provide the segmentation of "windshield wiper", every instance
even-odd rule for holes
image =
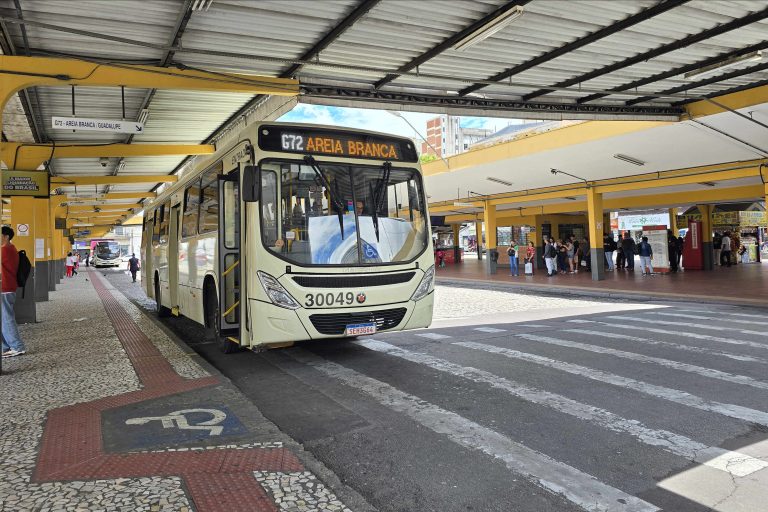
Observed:
[[[371,190],[372,186],[369,184],[369,189],[374,200],[374,208],[372,214],[372,218],[377,241],[380,241],[378,218],[378,213],[382,205],[383,199],[384,199],[391,172],[391,162],[386,161],[382,166],[384,173],[383,177],[379,185],[378,190]],[[397,205],[394,206],[397,210]]]
[[[339,221],[342,240],[344,239],[343,212],[343,203],[339,200],[337,195],[333,193],[331,186],[327,179],[321,171],[315,159],[310,155],[305,155],[304,160],[312,169],[320,180],[327,191],[331,202],[337,212]]]

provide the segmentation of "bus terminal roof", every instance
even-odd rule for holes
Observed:
[[[482,116],[560,120],[626,120],[653,128],[629,130],[622,128],[600,140],[609,146],[622,142],[621,151],[600,147],[608,160],[590,163],[594,147],[574,142],[525,169],[559,167],[600,178],[633,174],[636,170],[614,165],[613,153],[624,153],[652,162],[657,171],[765,157],[756,141],[764,140],[766,128],[737,118],[702,99],[744,93],[750,98],[738,106],[756,120],[766,120],[768,65],[761,52],[768,51],[768,9],[764,1],[670,0],[601,1],[515,0],[428,0],[248,1],[232,0],[140,1],[1,0],[0,5],[0,46],[5,55],[69,58],[104,64],[140,64],[173,68],[299,79],[300,93],[297,97],[270,97],[245,93],[143,88],[96,87],[31,87],[6,104],[3,134],[10,142],[72,144],[208,144],[244,117],[275,119],[299,102],[330,105]],[[164,175],[178,172],[189,156],[175,155],[98,158],[53,158],[48,169],[65,183],[67,176]],[[52,129],[51,117],[76,117],[146,120],[143,133],[132,135]],[[157,181],[58,187],[69,197],[109,197],[105,193],[132,195],[131,205],[158,186]],[[727,133],[718,138],[692,120],[678,127],[680,118],[699,120]],[[510,23],[486,38],[484,29],[503,18]],[[553,184],[541,176],[524,188]],[[435,200],[454,197],[435,188]],[[705,105],[691,116],[691,105]],[[682,138],[687,144],[669,146]]]

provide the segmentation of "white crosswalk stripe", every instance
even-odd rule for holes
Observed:
[[[565,329],[564,332],[568,332],[624,341],[632,341],[650,345],[662,346],[672,348],[678,350],[718,356],[740,361],[745,362],[754,362],[768,364],[768,361],[754,357],[735,354],[710,349],[701,347],[648,339],[621,333],[615,333],[586,329]],[[613,327],[613,324],[609,324],[604,322],[592,321],[595,324]]]
[[[768,345],[762,343],[736,339],[715,336],[697,333],[691,333],[683,331],[674,331],[666,329],[661,329],[649,327],[643,325],[643,331],[689,338],[700,340],[705,340],[718,342],[735,345],[741,345],[759,349],[768,350]],[[636,332],[638,327],[634,325],[600,322],[602,324],[610,326],[619,329],[631,330]],[[593,323],[593,321],[587,320],[572,319],[567,322],[580,323]],[[661,324],[677,325],[676,322],[657,322],[650,323]]]
[[[521,333],[515,336],[519,338],[554,345],[618,357],[644,363],[650,363],[706,377],[761,389],[768,390],[768,383],[756,380],[746,376],[728,373],[718,370],[647,355],[577,342],[545,336]]]
[[[656,315],[661,315],[671,317],[675,317],[692,319],[697,320],[710,320],[719,322],[722,321],[722,317],[718,317],[697,315],[693,315],[681,313],[672,313],[654,312],[650,313]],[[757,321],[743,320],[739,319],[738,322],[740,324],[765,325],[765,321]]]
[[[710,325],[706,324],[679,322],[667,321],[629,316],[610,315],[604,318],[628,321],[637,322],[666,325],[673,325],[681,327],[689,327],[709,330],[735,332],[765,337],[768,337],[768,332],[739,329],[732,326]]]
[[[476,331],[487,333],[497,333],[506,332],[506,330],[504,329],[493,328],[487,327],[479,327],[473,329]]]
[[[728,311],[724,311],[718,310],[717,313],[721,318],[724,315],[742,317],[748,318],[765,319],[766,314],[756,314],[736,313]],[[712,311],[700,310],[682,309],[678,309],[677,311],[694,313],[699,313],[708,314]]]
[[[561,395],[535,388],[497,376],[489,372],[471,367],[465,367],[425,354],[411,351],[374,339],[356,340],[354,343],[369,349],[427,366],[433,369],[476,382],[487,384],[526,401],[551,408],[565,414],[576,417],[612,431],[627,433],[647,445],[659,447],[671,453],[729,473],[735,476],[746,476],[761,469],[768,468],[768,462],[743,454],[715,447],[711,447],[686,437],[666,430],[652,429],[633,419],[627,419],[603,409],[573,400]]]
[[[416,336],[417,336],[429,339],[436,340],[447,339],[451,337],[451,336],[434,333],[417,333]]]
[[[312,367],[329,377],[336,379],[367,395],[386,407],[406,415],[415,421],[437,433],[445,435],[459,445],[479,451],[503,461],[507,468],[552,493],[561,496],[587,511],[596,512],[614,511],[619,512],[657,512],[659,508],[645,501],[599,481],[595,477],[516,442],[499,433],[425,401],[416,396],[405,393],[385,383],[300,349],[292,349],[287,352],[296,360]]]
[[[702,398],[687,392],[661,386],[574,364],[557,361],[546,357],[495,346],[472,342],[453,342],[456,345],[500,355],[511,358],[530,362],[597,381],[622,387],[701,410],[716,413],[733,418],[768,426],[768,413],[733,404],[723,403]]]

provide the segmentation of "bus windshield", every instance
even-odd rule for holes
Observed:
[[[422,253],[428,245],[428,233],[421,176],[416,169],[391,168],[388,164],[381,166],[337,164],[271,161],[261,164],[261,226],[263,243],[270,251],[291,262],[303,265],[332,265],[351,266],[409,262]]]
[[[110,241],[112,242],[97,242],[95,249],[95,255],[102,259],[114,259],[120,257],[120,248],[118,242]]]

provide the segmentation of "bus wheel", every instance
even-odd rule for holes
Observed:
[[[239,350],[239,345],[226,338],[221,336],[219,329],[219,316],[220,312],[217,297],[212,285],[209,284],[206,288],[205,299],[205,329],[207,341],[215,342],[223,353],[228,354],[233,353]]]
[[[170,309],[161,305],[161,294],[159,281],[156,277],[154,287],[154,292],[156,303],[156,310],[158,317],[166,317],[170,316]]]

